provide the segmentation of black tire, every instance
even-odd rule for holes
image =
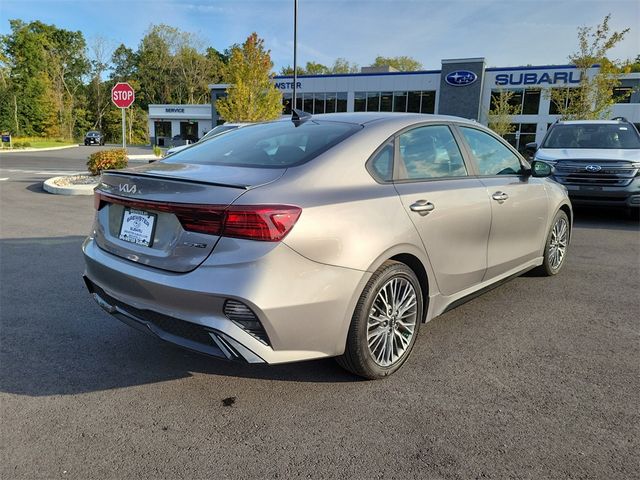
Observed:
[[[540,266],[533,270],[533,273],[540,276],[552,276],[558,274],[564,266],[569,245],[569,241],[571,236],[571,226],[567,215],[564,211],[559,210],[554,218],[547,236],[544,252],[543,262]],[[565,242],[565,249],[559,264],[555,266],[552,256],[552,243],[555,229],[559,222],[565,222],[567,230]]]
[[[414,272],[405,264],[394,261],[386,261],[372,276],[368,282],[356,306],[349,329],[344,354],[336,359],[339,364],[348,371],[368,379],[378,379],[386,377],[398,370],[408,358],[414,346],[423,317],[423,295],[419,281]],[[368,345],[369,314],[374,312],[374,302],[379,292],[394,279],[398,279],[398,283],[404,286],[409,292],[409,283],[415,294],[415,325],[408,344],[398,358],[389,365],[384,366],[378,363]],[[394,316],[393,320],[387,319],[384,328],[398,328]],[[392,332],[393,348],[395,348],[395,338]],[[407,312],[413,312],[410,308]],[[377,328],[383,328],[382,324]],[[409,314],[413,317],[413,313]]]

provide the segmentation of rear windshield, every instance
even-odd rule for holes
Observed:
[[[634,127],[630,125],[610,124],[572,124],[567,125],[557,125],[553,127],[541,148],[611,149],[640,149],[640,137]]]
[[[183,163],[217,165],[227,165],[247,167],[284,168],[305,163],[343,140],[361,128],[360,125],[347,123],[309,120],[296,127],[292,121],[281,121],[245,126],[214,137],[205,142],[195,144],[191,147],[178,152],[162,161],[166,163]]]

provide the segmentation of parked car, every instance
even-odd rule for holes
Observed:
[[[565,188],[546,178],[552,170],[545,162],[528,163],[509,144],[478,123],[454,117],[385,113],[343,113],[301,117],[247,126],[190,147],[158,163],[104,173],[95,194],[96,217],[93,231],[83,244],[86,286],[101,307],[126,323],[175,344],[216,357],[252,363],[278,363],[337,356],[341,366],[371,380],[387,376],[402,366],[412,349],[421,324],[499,283],[533,268],[543,275],[556,275],[564,265],[571,234],[572,210]]]
[[[97,131],[90,131],[86,133],[84,140],[84,146],[93,145],[105,145],[105,139],[101,132]]]
[[[190,146],[201,142],[206,141],[216,136],[229,131],[249,125],[251,123],[224,123],[226,124],[219,125],[208,131],[203,137],[193,144],[182,145],[171,148],[166,151],[166,156],[167,156],[182,150]]]
[[[589,121],[565,121],[557,122],[551,126],[539,147],[534,143],[528,144],[527,149],[535,159],[546,162],[554,167],[553,179],[565,186],[573,203],[579,205],[624,207],[636,209],[640,207],[640,136],[634,125],[623,118],[607,121],[603,120]]]

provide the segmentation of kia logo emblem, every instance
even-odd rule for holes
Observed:
[[[603,168],[599,165],[587,165],[585,168],[586,171],[591,173],[595,173],[600,171]]]
[[[123,192],[131,194],[135,194],[137,190],[137,186],[135,185],[128,184],[124,183],[126,184],[119,184],[119,192]]]
[[[464,86],[472,84],[476,81],[478,77],[474,72],[463,70],[459,70],[450,73],[446,75],[445,80],[447,84],[454,86]]]

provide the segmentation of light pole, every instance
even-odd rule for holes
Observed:
[[[297,20],[298,0],[294,0],[294,29],[293,52],[293,82],[292,105],[292,111],[297,108],[296,105],[297,76]]]

